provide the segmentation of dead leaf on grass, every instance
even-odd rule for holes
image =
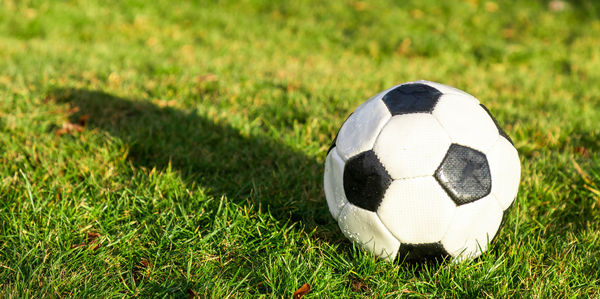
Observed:
[[[80,107],[76,106],[75,106],[71,108],[67,109],[69,110],[64,111],[69,114],[72,114],[80,111]]]
[[[151,265],[151,263],[147,260],[144,259],[139,262],[141,263],[143,267],[147,267]]]
[[[412,291],[408,289],[403,289],[401,292],[405,294],[413,294],[421,296],[426,296],[425,294],[419,293],[415,291]]]
[[[90,117],[90,114],[83,114],[85,115],[81,115],[78,120],[78,124],[81,126],[85,126]]]
[[[368,287],[364,282],[357,280],[353,280],[351,284],[351,287],[354,292],[364,292],[368,291]]]
[[[64,123],[61,128],[60,128],[54,131],[55,135],[60,136],[67,134],[73,135],[73,134],[82,132],[83,128],[81,125],[70,123]]]
[[[586,158],[590,156],[590,152],[586,147],[580,146],[579,147],[575,147],[575,152],[581,156]]]
[[[52,96],[48,95],[44,97],[42,101],[43,101],[44,104],[46,104],[50,102],[54,102],[55,100],[54,96]]]
[[[101,243],[97,242],[99,237],[102,236],[98,233],[94,232],[88,232],[86,236],[86,240],[82,243],[76,244],[71,245],[70,249],[85,247],[89,247],[90,249],[95,250],[99,249],[103,245]]]
[[[305,284],[295,291],[293,295],[293,299],[299,299],[303,297],[305,295],[310,292],[310,288],[311,289],[309,284],[305,283]]]

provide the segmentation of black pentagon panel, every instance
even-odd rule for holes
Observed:
[[[397,115],[413,113],[431,113],[442,94],[440,91],[426,84],[414,83],[416,84],[404,84],[388,92],[382,99],[392,115],[392,116]]]
[[[456,144],[452,144],[449,149],[443,161],[435,173],[435,178],[442,186],[457,205],[461,205],[469,203],[486,196],[491,192],[491,176],[489,166],[486,158],[484,154],[471,148]]]
[[[370,150],[361,153],[349,159],[345,164],[343,178],[343,183],[345,194],[349,202],[364,209],[375,212],[380,204],[387,188],[391,184],[392,179],[383,166],[374,152]]]
[[[493,121],[497,128],[500,135],[507,139],[510,143],[514,145],[513,141],[512,140],[508,135],[500,126],[496,119],[493,116],[487,107],[482,104],[479,105],[483,108]]]
[[[398,261],[402,261],[411,263],[415,262],[426,261],[442,261],[445,259],[450,257],[449,253],[445,250],[441,242],[434,242],[436,243],[413,244],[402,244],[400,245],[396,259]]]

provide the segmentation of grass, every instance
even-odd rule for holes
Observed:
[[[138,1],[2,1],[0,6],[0,297],[289,297],[306,282],[312,287],[306,298],[339,297],[522,297],[551,298],[600,296],[600,98],[600,34],[599,7],[592,2],[528,1],[480,1],[421,3],[306,1],[283,4],[267,1],[142,2]],[[412,265],[384,263],[355,248],[345,239],[327,210],[321,185],[322,165],[329,144],[346,116],[365,99],[389,86],[418,78],[441,82],[471,92],[489,107],[514,141],[522,159],[522,180],[516,204],[490,250],[482,258],[461,264]]]

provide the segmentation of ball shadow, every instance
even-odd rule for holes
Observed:
[[[75,108],[70,117],[74,123],[85,115],[87,119],[86,127],[100,129],[125,142],[129,147],[129,159],[137,166],[160,170],[170,167],[180,173],[186,184],[192,187],[197,184],[208,194],[218,198],[225,194],[229,200],[239,203],[249,200],[253,202],[255,207],[267,208],[277,220],[301,222],[310,230],[321,224],[334,224],[333,219],[329,216],[321,189],[322,166],[317,160],[265,136],[245,134],[228,124],[203,117],[194,111],[185,111],[169,107],[160,107],[147,101],[122,98],[100,91],[80,89],[63,88],[51,91],[50,95],[58,102],[67,103]]]

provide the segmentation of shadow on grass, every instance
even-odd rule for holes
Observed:
[[[129,148],[128,158],[137,166],[162,170],[170,166],[178,171],[189,186],[198,185],[206,189],[207,193],[217,198],[224,195],[234,202],[240,203],[249,198],[257,207],[267,208],[276,219],[283,221],[301,222],[310,229],[319,224],[333,223],[333,219],[328,214],[321,189],[322,165],[314,159],[280,144],[276,141],[266,137],[244,135],[228,124],[216,122],[194,113],[167,107],[160,107],[149,102],[117,97],[103,92],[78,89],[55,89],[50,94],[59,102],[65,102],[79,109],[70,116],[74,123],[83,115],[89,115],[87,126],[105,131],[128,144]]]

